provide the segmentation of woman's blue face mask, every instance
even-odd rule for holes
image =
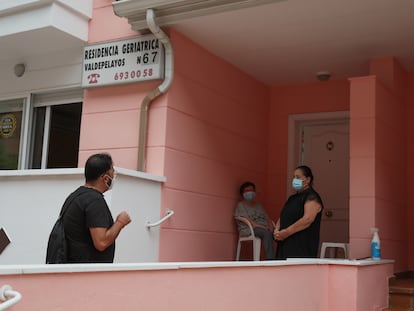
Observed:
[[[292,187],[297,191],[299,191],[303,189],[303,181],[301,179],[295,178],[292,181]]]
[[[248,191],[243,193],[243,198],[248,201],[251,201],[255,199],[255,192],[253,191]]]

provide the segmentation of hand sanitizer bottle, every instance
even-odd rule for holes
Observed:
[[[379,229],[377,228],[372,228],[373,237],[371,243],[371,255],[373,260],[380,260],[381,258],[380,239],[378,233]]]

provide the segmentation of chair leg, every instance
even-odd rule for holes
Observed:
[[[253,241],[253,260],[256,261],[260,261],[261,242],[261,239],[259,239],[255,238]]]
[[[327,254],[326,254],[329,247],[330,249],[330,251],[334,251],[334,257],[337,257],[335,256],[336,252],[336,249],[343,249],[345,259],[348,259],[348,252],[349,252],[347,243],[341,243],[327,242],[323,242],[321,246],[320,258],[326,258]]]
[[[236,257],[236,261],[239,261],[240,255],[241,243],[239,240],[238,243]]]
[[[320,254],[320,258],[325,258],[326,254],[326,246],[324,245],[322,245]]]

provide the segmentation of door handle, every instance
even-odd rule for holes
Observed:
[[[334,215],[333,214],[331,210],[327,210],[325,213],[325,216],[329,218],[330,218]]]

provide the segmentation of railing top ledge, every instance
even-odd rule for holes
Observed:
[[[74,175],[78,175],[83,178],[84,168],[64,168],[60,169],[45,169],[11,170],[0,170],[0,177],[12,177],[35,176],[55,176]],[[131,177],[139,178],[157,182],[166,182],[166,176],[160,176],[144,172],[136,171],[128,169],[114,166],[116,171],[118,175],[123,175]]]
[[[276,267],[291,266],[318,265],[333,265],[355,267],[361,267],[371,265],[378,265],[393,264],[395,260],[356,260],[334,259],[316,259],[293,259],[270,261],[226,261],[192,262],[183,262],[129,263],[99,264],[62,264],[48,265],[44,264],[38,265],[6,265],[0,266],[0,275],[44,274],[47,273],[62,273],[85,272],[106,272],[152,270],[170,270],[181,269],[204,268],[220,268],[227,267],[231,268],[272,266]]]

